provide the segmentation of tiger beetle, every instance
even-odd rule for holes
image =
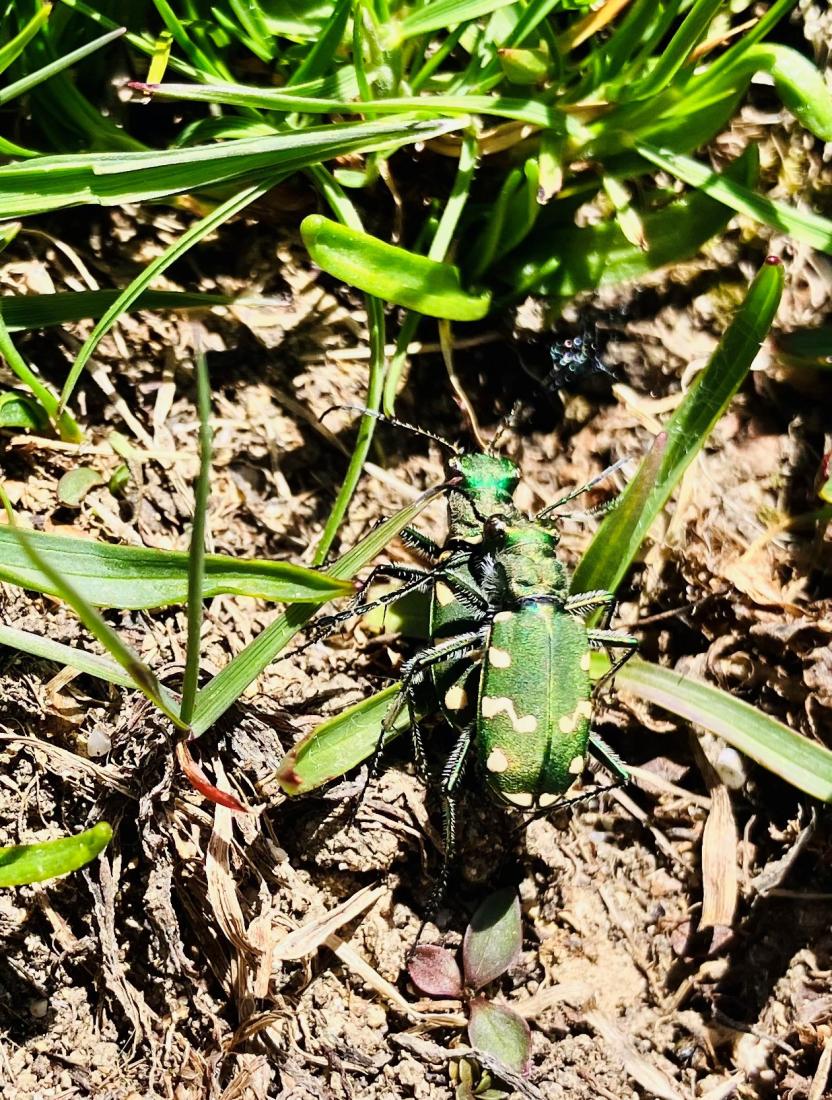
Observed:
[[[512,460],[487,452],[463,453],[442,438],[399,420],[370,414],[435,440],[452,452],[446,463],[448,535],[442,546],[410,527],[402,532],[402,540],[426,562],[424,567],[386,563],[373,568],[355,601],[345,611],[320,621],[319,638],[350,618],[393,603],[409,592],[430,589],[430,644],[402,665],[400,691],[385,715],[364,789],[372,782],[378,767],[382,745],[406,706],[417,767],[423,780],[429,777],[415,695],[418,685],[429,677],[437,709],[457,736],[438,782],[443,814],[444,859],[429,908],[434,911],[443,897],[456,848],[456,812],[461,782],[472,750],[487,791],[501,803],[528,811],[545,810],[559,804],[585,768],[589,752],[623,783],[629,774],[615,753],[589,729],[592,715],[591,650],[620,650],[604,680],[611,678],[637,648],[637,638],[617,630],[588,628],[584,618],[599,608],[611,613],[613,595],[603,590],[570,594],[568,573],[558,556],[557,509],[586,492],[623,463],[619,463],[529,518],[512,503],[521,472]],[[401,581],[401,587],[364,603],[361,595],[379,577]]]

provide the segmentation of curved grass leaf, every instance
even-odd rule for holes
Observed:
[[[714,171],[709,167],[689,157],[642,142],[636,142],[637,151],[651,163],[724,204],[735,212],[744,214],[772,228],[785,233],[821,251],[832,254],[832,220],[762,196]]]
[[[313,261],[326,272],[379,299],[401,305],[427,315],[451,320],[470,321],[481,319],[489,311],[490,293],[468,294],[461,287],[459,271],[456,267],[384,242],[370,235],[316,214],[306,217],[301,224],[301,235]]]
[[[325,721],[290,749],[284,758],[275,776],[284,792],[289,795],[304,794],[344,774],[370,756],[376,748],[383,718],[399,691],[399,684],[394,684]],[[384,743],[391,741],[407,728],[409,721],[405,708]]]
[[[122,313],[131,308],[154,279],[205,237],[261,197],[283,177],[270,177],[233,195],[191,226],[149,263],[145,267],[124,290],[120,292],[101,317],[79,350],[62,389],[59,408],[63,409],[69,400],[76,384],[89,359],[100,342],[113,326]]]
[[[188,552],[167,551],[131,546],[117,546],[85,539],[39,532],[27,532],[26,543],[51,570],[72,583],[78,595],[94,606],[124,609],[148,609],[187,602],[189,558]],[[276,602],[298,602],[318,604],[351,593],[352,587],[349,581],[337,579],[322,572],[289,563],[236,558],[222,555],[206,555],[202,599],[222,594],[254,597]],[[49,575],[31,559],[14,529],[0,526],[0,577],[7,582],[52,595],[62,595]]]
[[[42,431],[48,427],[49,421],[44,411],[34,400],[12,391],[0,392],[0,429],[25,429],[37,431]]]
[[[777,333],[774,339],[774,349],[777,360],[787,366],[795,368],[811,368],[825,370],[832,370],[832,326],[821,326],[813,328],[801,328],[782,333]]]
[[[88,830],[70,837],[66,837],[40,843],[26,844],[0,848],[0,887],[15,886],[48,880],[78,869],[89,863],[102,852],[112,837],[112,828],[107,822],[100,822]]]
[[[571,587],[573,592],[601,589],[614,592],[633,560],[654,521],[742,383],[769,329],[778,308],[784,280],[782,265],[777,262],[765,264],[758,274],[709,362],[665,426],[667,439],[651,491],[645,496],[645,483],[639,476],[624,492],[616,508],[603,521],[573,575]],[[636,518],[630,506],[630,497],[637,497],[643,503]],[[645,463],[655,462],[648,454]]]
[[[7,513],[10,528],[32,565],[46,580],[51,590],[69,605],[86,628],[108,651],[129,676],[133,685],[140,691],[172,722],[180,729],[186,728],[179,717],[178,703],[159,681],[151,669],[121,638],[109,625],[87,599],[40,555],[30,539],[31,533],[17,527],[12,506],[5,490],[0,485],[0,499]]]
[[[63,292],[48,294],[8,296],[0,299],[0,311],[9,332],[54,326],[102,316],[121,294],[122,290]],[[235,300],[231,295],[149,290],[140,294],[133,303],[133,309],[150,311],[204,309],[231,304]]]
[[[49,79],[97,50],[102,48],[125,33],[125,28],[117,28],[104,35],[56,59],[49,64],[23,77],[0,90],[0,106],[14,98],[26,93],[39,84]]]
[[[274,90],[237,84],[170,84],[150,85],[134,83],[130,87],[157,97],[187,101],[216,103],[264,110],[289,111],[312,114],[354,113],[380,115],[417,113],[439,118],[444,115],[484,115],[516,120],[545,129],[562,128],[563,113],[533,97],[524,98],[482,95],[428,95],[359,99],[354,102],[345,102],[338,99],[300,95],[299,88]]]
[[[799,789],[825,802],[832,802],[832,751],[798,733],[747,703],[709,684],[683,676],[673,670],[660,667],[634,657],[616,673],[616,684],[646,700],[717,735],[732,746]],[[610,664],[603,654],[592,654],[592,676],[602,676]]]
[[[50,388],[32,369],[19,353],[9,334],[0,310],[0,356],[23,384],[29,388],[43,409],[54,422],[62,439],[74,442],[82,442],[83,434],[79,425],[70,412],[60,407],[60,401]]]
[[[31,19],[24,25],[20,32],[0,47],[0,73],[4,72],[22,52],[27,44],[34,36],[48,19],[52,9],[51,4],[44,3]]]
[[[399,24],[393,26],[392,37],[396,44],[405,39],[440,30],[445,30],[460,23],[468,22],[489,14],[513,2],[513,0],[433,0],[432,3],[414,7]]]
[[[127,688],[135,688],[135,683],[133,679],[124,669],[109,658],[80,649],[13,627],[0,624],[0,645],[28,654],[37,658],[72,668],[108,683]]]

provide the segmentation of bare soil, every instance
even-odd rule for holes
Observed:
[[[283,797],[270,778],[284,751],[317,722],[389,683],[414,644],[358,626],[292,662],[274,663],[197,747],[203,767],[261,811],[245,819],[201,801],[174,766],[172,733],[138,697],[5,649],[0,652],[0,839],[4,844],[69,833],[105,817],[116,838],[100,862],[64,880],[0,893],[0,1079],[4,1096],[42,1100],[154,1098],[345,1098],[438,1100],[454,1095],[455,1049],[466,1043],[459,1006],[421,1000],[403,971],[439,861],[436,804],[415,778],[406,745],[391,749],[351,831],[344,825],[361,776],[301,801]],[[510,1095],[573,1100],[640,1097],[818,1100],[828,1093],[832,1052],[832,839],[828,811],[772,775],[697,737],[685,723],[616,691],[600,703],[595,723],[621,756],[641,769],[633,786],[528,825],[488,803],[472,781],[462,817],[461,859],[445,908],[425,939],[456,946],[473,909],[493,887],[517,884],[525,913],[525,950],[499,992],[530,1020],[533,1071]],[[260,219],[237,222],[171,274],[170,285],[269,296],[272,307],[240,306],[190,318],[145,314],[128,317],[99,353],[79,398],[91,441],[80,449],[26,436],[2,438],[2,473],[23,520],[38,528],[159,547],[187,547],[197,457],[192,364],[195,344],[208,348],[217,420],[210,531],[215,552],[308,562],[345,468],[355,414],[334,414],[324,435],[315,419],[328,405],[363,401],[366,339],[359,300],[308,269],[293,232]],[[622,594],[618,620],[638,627],[644,656],[724,688],[832,748],[832,583],[828,535],[781,521],[812,509],[821,457],[830,447],[824,375],[788,373],[766,354],[684,480],[677,502]],[[621,456],[640,457],[654,431],[713,348],[733,302],[769,249],[783,254],[791,278],[778,324],[816,323],[828,308],[828,268],[780,238],[763,241],[743,222],[697,261],[569,307],[560,334],[600,330],[604,361],[614,375],[556,394],[534,379],[546,375],[549,336],[537,308],[521,310],[514,330],[482,330],[483,344],[457,351],[459,376],[487,433],[519,402],[507,447],[524,468],[519,504],[536,509]],[[184,212],[90,212],[18,237],[0,272],[6,293],[122,282],[188,222]],[[441,453],[424,440],[384,427],[340,537],[344,548],[441,475]],[[439,356],[415,354],[399,408],[404,418],[459,439],[465,431]],[[156,613],[112,613],[107,617],[173,688],[181,678],[186,618],[180,608]],[[276,609],[223,596],[206,606],[204,673],[212,675],[273,619]],[[57,481],[79,464],[110,474],[119,462],[106,440],[116,429],[139,451],[125,499],[97,488],[74,511],[58,504]],[[76,645],[92,646],[69,612],[53,601],[1,585],[3,621]],[[89,325],[18,339],[28,358],[57,383]],[[734,914],[703,926],[703,899],[720,914],[719,890],[736,874],[740,893]],[[564,524],[564,558],[574,564],[593,524]],[[442,505],[425,513],[421,526],[442,537]],[[448,741],[438,727],[429,742],[437,764]],[[738,142],[758,123],[750,116],[733,133]],[[793,131],[785,120],[776,134],[789,149]]]

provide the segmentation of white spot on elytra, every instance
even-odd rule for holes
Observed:
[[[583,756],[575,756],[571,761],[568,767],[568,773],[575,775],[579,775],[583,773],[585,763]]]
[[[562,716],[559,720],[559,729],[561,733],[568,734],[575,732],[575,714],[568,716]]]
[[[446,708],[450,711],[456,711],[464,709],[468,703],[468,697],[465,688],[459,685],[453,685],[446,692],[444,701]]]
[[[455,601],[454,594],[448,586],[442,582],[437,582],[435,590],[436,596],[438,603],[442,606],[447,606]]]
[[[530,808],[533,803],[533,796],[531,792],[515,792],[511,793],[503,792],[503,797],[508,801],[522,808]]]
[[[592,703],[588,700],[581,700],[576,707],[576,714],[588,719],[592,717]]]
[[[553,793],[541,793],[538,798],[538,805],[542,808],[547,808],[555,804],[561,800],[561,796]]]
[[[518,716],[515,709],[514,701],[507,697],[490,697],[484,696],[481,701],[481,713],[484,718],[491,718],[503,713],[507,715],[514,730],[519,733],[534,733],[538,725],[537,719],[534,715]]]
[[[499,774],[504,772],[508,769],[509,763],[508,759],[503,751],[498,748],[494,748],[488,756],[486,763],[486,767],[489,772]]]
[[[581,656],[580,661],[580,670],[587,672],[590,670],[591,660],[590,653],[587,651]]]
[[[510,667],[512,662],[511,655],[508,651],[495,647],[491,647],[488,652],[489,663],[494,667],[504,669]]]
[[[503,622],[510,621],[513,617],[514,613],[510,611],[502,611],[497,613],[494,617],[493,622]]]

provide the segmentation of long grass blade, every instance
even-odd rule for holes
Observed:
[[[51,578],[56,573],[71,582],[80,596],[94,606],[124,609],[147,609],[186,603],[188,596],[188,574],[190,559],[189,553],[130,546],[122,546],[42,532],[28,532],[27,542],[49,570],[42,570],[26,551],[13,530],[0,525],[0,577],[7,582],[47,594],[60,595]],[[200,600],[223,594],[252,597],[275,602],[319,604],[350,593],[351,585],[322,571],[282,562],[238,558],[221,555],[206,555]]]
[[[600,589],[614,592],[633,561],[647,533],[685,471],[701,448],[744,379],[776,314],[784,281],[782,264],[776,262],[765,264],[756,277],[708,364],[665,427],[667,438],[652,489],[635,518],[628,507],[629,496],[637,495],[643,500],[644,484],[639,477],[622,494],[618,507],[605,518],[573,575],[572,592]],[[653,463],[649,454],[645,462]]]
[[[715,734],[765,768],[777,774],[797,788],[825,802],[832,802],[832,752],[819,743],[810,740],[747,703],[711,685],[681,675],[634,657],[616,675],[617,685]],[[593,654],[593,674],[603,672],[605,656]]]
[[[16,535],[33,566],[47,578],[52,590],[69,605],[89,632],[101,643],[128,674],[134,686],[141,692],[178,727],[184,728],[179,716],[177,703],[157,679],[154,673],[120,637],[81,594],[37,552],[27,532],[17,526],[10,500],[4,489],[0,486],[0,502],[5,507],[12,533]]]
[[[788,234],[820,251],[832,254],[832,222],[828,219],[760,195],[689,157],[637,141],[636,148],[647,160],[689,185],[698,189],[738,213],[742,213],[766,225]]]
[[[194,510],[188,557],[187,628],[186,660],[180,714],[183,722],[190,724],[198,685],[203,615],[202,595],[205,577],[205,544],[212,458],[211,401],[210,383],[204,352],[198,351],[196,359],[197,401],[199,421],[199,447],[200,467],[195,491]]]

